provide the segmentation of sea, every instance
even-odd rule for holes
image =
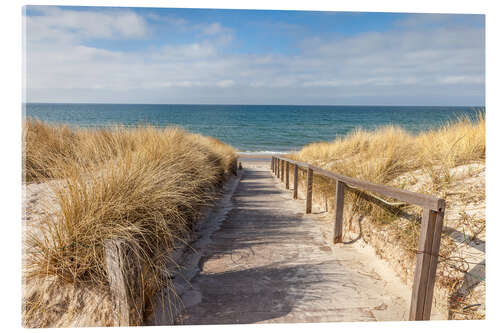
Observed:
[[[301,105],[211,105],[137,104],[96,104],[26,103],[23,109],[23,116],[35,118],[51,123],[62,123],[78,127],[104,127],[116,125],[135,126],[148,124],[159,127],[181,127],[188,131],[215,137],[233,146],[242,154],[266,154],[285,153],[299,150],[306,144],[321,141],[330,141],[342,137],[358,128],[372,130],[385,125],[395,125],[400,126],[410,132],[415,133],[438,127],[461,116],[475,116],[479,112],[484,112],[484,107],[456,106],[346,106],[336,105],[332,106],[320,105],[311,106]]]

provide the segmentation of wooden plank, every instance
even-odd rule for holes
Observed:
[[[287,161],[292,164],[297,164],[298,166],[303,168],[306,169],[310,166],[310,164],[294,160],[286,158],[280,157],[281,160]]]
[[[428,289],[430,260],[434,236],[435,223],[437,214],[428,209],[424,209],[422,213],[422,221],[418,248],[416,258],[416,264],[412,294],[409,320],[425,320],[424,315],[424,309],[426,294]]]
[[[294,177],[293,194],[293,199],[297,199],[298,197],[298,167],[295,163],[294,165]]]
[[[417,205],[426,208],[437,211],[444,209],[445,204],[444,200],[436,197],[424,194],[412,192],[406,190],[394,188],[389,186],[376,184],[333,173],[313,166],[310,166],[316,173],[333,179],[339,180],[350,186],[354,186],[360,189],[370,191],[402,201]]]
[[[433,234],[432,249],[430,253],[430,257],[428,277],[427,287],[424,305],[423,314],[423,320],[429,320],[431,314],[433,298],[434,287],[436,278],[436,273],[439,256],[440,245],[441,241],[441,236],[443,224],[444,214],[444,210],[441,212],[436,212],[432,211],[431,213],[436,215],[434,219],[434,229]]]
[[[334,244],[342,242],[343,215],[344,203],[344,199],[345,185],[343,182],[336,180],[336,200],[335,213],[334,236],[334,241],[333,239]]]
[[[280,158],[283,160],[300,166],[304,168],[310,168],[318,174],[332,179],[339,180],[348,185],[356,187],[360,189],[377,193],[382,195],[413,204],[439,212],[439,211],[444,210],[445,202],[443,199],[433,196],[425,194],[412,192],[406,190],[394,188],[389,186],[377,184],[357,179],[331,172],[309,164],[285,158]]]
[[[285,161],[282,160],[281,162],[280,177],[282,183],[284,180],[284,165]]]
[[[307,168],[306,213],[310,213],[312,209],[312,196],[313,172],[337,181],[336,210],[334,233],[334,243],[342,242],[342,227],[343,209],[338,209],[344,205],[345,185],[372,192],[388,197],[423,207],[421,228],[417,254],[410,312],[410,320],[429,320],[432,307],[434,285],[435,283],[443,220],[445,208],[445,200],[437,197],[372,183],[331,172],[306,163],[300,162],[285,158],[279,158],[283,161],[294,164],[294,199],[297,198],[298,167]],[[283,164],[280,172],[283,180]],[[287,174],[287,186],[288,184],[288,172]]]
[[[289,189],[289,166],[290,164],[287,160],[286,162],[286,166],[285,181],[285,185],[286,189]]]
[[[137,250],[134,245],[119,239],[109,239],[104,242],[104,257],[105,267],[108,278],[110,294],[113,305],[113,326],[135,326],[142,324],[145,303],[144,290],[144,278],[143,274],[144,262],[137,254]]]
[[[130,326],[128,296],[126,279],[122,270],[124,268],[123,257],[123,249],[122,242],[118,240],[106,240],[104,246],[106,270],[108,277],[110,292],[114,310],[113,313],[115,326]]]
[[[308,168],[307,175],[307,184],[306,203],[306,214],[307,214],[311,213],[312,209],[312,200],[313,180],[313,170],[310,168]]]

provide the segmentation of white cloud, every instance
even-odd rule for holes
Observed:
[[[132,38],[136,39],[146,36],[147,32],[147,26],[146,22],[143,18],[131,11],[122,9],[118,10],[98,11],[80,11],[64,9],[64,10],[57,7],[36,7],[44,15],[28,17],[28,38],[32,41],[36,41],[57,40],[65,42],[77,42],[82,39],[101,38],[113,39],[124,38]]]
[[[235,84],[233,80],[220,80],[222,81],[218,81],[215,85],[222,88],[231,87]]]
[[[484,77],[480,76],[474,75],[467,76],[463,75],[461,76],[448,76],[442,77],[439,79],[439,83],[450,84],[473,83],[480,84],[484,81]]]
[[[202,33],[206,35],[215,35],[220,33],[223,32],[223,29],[220,23],[216,22],[205,26],[205,27],[202,28]]]
[[[381,103],[451,104],[482,103],[484,96],[484,29],[463,26],[424,28],[405,28],[416,24],[409,22],[404,29],[381,33],[373,32],[333,39],[314,37],[302,42],[300,52],[294,55],[229,53],[223,51],[232,45],[234,32],[218,22],[192,24],[181,18],[148,16],[155,21],[164,20],[174,28],[195,31],[198,36],[195,40],[181,44],[169,44],[153,49],[130,52],[111,51],[85,45],[84,40],[90,38],[126,39],[145,38],[151,30],[144,18],[131,11],[74,11],[51,8],[44,11],[45,16],[29,17],[30,38],[28,82],[30,101],[88,102],[225,103],[344,104]]]
[[[159,54],[152,54],[152,57],[159,61],[167,61],[171,60],[176,59],[183,61],[187,59],[202,59],[212,57],[217,53],[216,48],[213,44],[206,42],[197,43],[178,45],[168,45],[164,46]]]

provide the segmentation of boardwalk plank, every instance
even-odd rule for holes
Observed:
[[[363,256],[351,245],[332,248],[333,227],[322,228],[312,215],[304,214],[304,199],[291,200],[280,178],[274,178],[268,170],[245,167],[241,180],[233,196],[233,207],[217,232],[213,234],[211,243],[201,250],[201,271],[190,283],[190,289],[182,299],[186,307],[177,324],[224,324],[247,323],[364,321],[383,320],[407,320],[410,295],[403,287],[403,294],[387,292],[387,288],[392,282],[384,281],[370,266],[369,259],[361,260]]]

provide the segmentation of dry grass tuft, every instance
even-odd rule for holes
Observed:
[[[438,129],[422,133],[415,136],[410,134],[399,127],[391,126],[382,127],[375,131],[367,131],[359,129],[347,136],[330,142],[324,142],[314,143],[306,146],[299,152],[291,156],[292,158],[314,164],[329,170],[373,182],[386,184],[397,177],[411,170],[427,169],[429,173],[441,174],[455,166],[476,161],[484,161],[485,155],[485,122],[484,113],[479,113],[474,117],[460,117],[458,121],[448,123]]]
[[[144,266],[141,272],[145,297],[149,303],[158,291],[168,285],[168,274],[165,270],[173,246],[176,241],[182,242],[191,229],[202,208],[210,204],[216,198],[219,187],[235,166],[236,156],[234,149],[215,139],[188,133],[177,128],[157,129],[148,126],[131,129],[115,128],[105,129],[82,129],[74,130],[64,126],[47,125],[38,121],[29,120],[24,123],[25,147],[25,179],[29,182],[44,182],[55,179],[50,185],[55,197],[56,210],[46,214],[40,232],[26,235],[26,260],[24,275],[27,281],[37,281],[56,278],[59,284],[86,285],[105,290],[108,284],[104,258],[104,245],[106,240],[115,239],[125,241]],[[25,321],[27,326],[48,309],[43,308],[43,303],[27,295],[30,300],[25,311]]]
[[[484,201],[484,185],[476,185],[473,190],[470,184],[462,183],[464,178],[477,182],[481,180],[474,175],[474,170],[480,170],[485,161],[485,112],[478,112],[474,117],[461,116],[457,121],[447,123],[437,129],[413,135],[395,126],[382,127],[374,131],[357,130],[343,138],[337,139],[331,142],[322,142],[310,144],[297,153],[291,154],[290,158],[310,163],[328,170],[356,178],[447,198],[447,212],[445,219],[446,226],[459,229],[466,239],[484,234],[485,226],[484,218],[479,218],[468,224],[449,215],[462,207],[476,210]],[[344,223],[347,230],[355,230],[366,241],[373,244],[378,252],[386,252],[391,262],[397,262],[399,266],[406,261],[408,267],[401,271],[405,277],[413,275],[414,257],[419,235],[420,210],[412,205],[400,209],[384,205],[362,192],[350,189],[345,194],[347,223]],[[441,261],[438,271],[438,283],[449,290],[449,295],[457,294],[456,287],[464,284],[464,273],[455,268],[470,260],[457,251],[457,242],[445,235],[441,247]],[[313,199],[326,207],[334,207],[335,197],[335,184],[329,180],[315,175],[314,182]],[[465,190],[472,195],[470,199],[463,203],[456,194]],[[362,232],[361,221],[365,216],[370,218],[370,226],[364,227]],[[386,249],[388,244],[401,252],[398,256]],[[300,188],[304,188],[305,176],[299,173]],[[456,303],[455,307],[466,307],[467,303]],[[481,318],[478,314],[465,316],[469,318]],[[456,171],[468,167],[470,172],[460,172]]]

